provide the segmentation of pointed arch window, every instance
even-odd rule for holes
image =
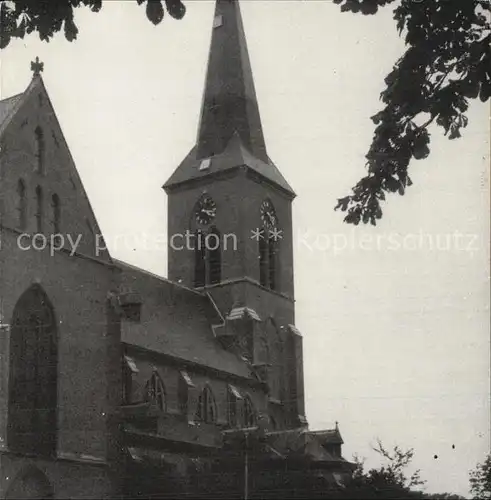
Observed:
[[[197,420],[208,423],[214,423],[216,420],[216,406],[214,397],[212,392],[209,386],[206,386],[203,390],[200,396],[198,401],[198,405],[196,415]]]
[[[166,410],[166,397],[164,385],[160,376],[155,369],[145,386],[145,401],[155,404],[159,410],[164,411]]]
[[[18,227],[22,230],[26,229],[27,223],[27,200],[26,189],[24,181],[20,179],[17,186],[18,208]]]
[[[262,203],[260,211],[262,224],[263,224],[262,231],[258,239],[259,281],[261,285],[272,290],[278,290],[278,274],[279,252],[282,231],[280,230],[277,216],[273,204],[268,198]]]
[[[201,287],[220,283],[222,278],[221,267],[222,269],[222,252],[221,235],[216,226],[211,225],[216,216],[217,208],[215,202],[209,194],[204,193],[195,204],[192,215],[198,227],[194,234],[195,243],[194,250],[195,254],[194,277],[194,283],[195,287]]]
[[[269,287],[272,291],[277,289],[277,273],[276,275],[277,267],[277,256],[278,242],[275,237],[270,235],[268,242],[268,275]]]
[[[57,431],[57,394],[58,360],[57,322],[50,301],[40,286],[36,285],[28,289],[20,298],[15,306],[12,321],[12,330],[9,360],[9,385],[8,430],[7,440],[10,449],[23,453],[32,453],[49,457],[56,453]]]
[[[35,143],[36,165],[36,172],[43,174],[45,170],[45,145],[44,134],[42,128],[38,126],[35,130]]]
[[[36,229],[37,233],[43,233],[43,220],[44,216],[43,209],[43,192],[41,187],[37,186],[35,191],[36,203],[36,211],[35,215],[36,219]]]
[[[245,395],[247,396],[244,399],[244,427],[253,427],[257,424],[255,410],[251,399],[249,395]]]
[[[260,276],[260,285],[267,287],[268,285],[268,256],[269,254],[267,241],[265,237],[259,237],[258,243],[259,247],[259,254]]]
[[[220,283],[221,279],[221,235],[216,227],[212,227],[206,238],[206,250],[208,253],[208,259],[209,267],[208,271],[209,275],[209,284],[216,284]]]
[[[61,209],[59,196],[57,194],[53,194],[52,197],[52,219],[53,233],[55,234],[59,234],[60,232],[61,214]]]
[[[194,250],[195,254],[195,268],[194,283],[195,287],[200,287],[205,286],[206,282],[206,249],[205,245],[203,232],[199,230],[195,232],[195,246]]]

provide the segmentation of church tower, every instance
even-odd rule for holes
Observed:
[[[272,400],[283,406],[284,401],[293,401],[284,425],[293,426],[303,420],[303,373],[300,335],[294,326],[294,297],[292,203],[295,193],[268,156],[238,0],[217,0],[213,24],[207,71],[196,144],[164,186],[168,199],[168,276],[171,280],[209,293],[224,317],[223,337],[239,337],[252,364],[268,366]],[[252,324],[245,325],[245,315]],[[230,339],[223,344],[230,345]],[[276,356],[276,363],[270,360]]]

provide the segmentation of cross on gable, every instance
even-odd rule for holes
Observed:
[[[42,72],[44,68],[44,63],[42,62],[40,62],[38,55],[35,60],[31,62],[31,71],[33,71],[33,76],[36,76],[40,74],[40,72]]]

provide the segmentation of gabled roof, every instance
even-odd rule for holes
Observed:
[[[261,320],[257,313],[252,309],[248,307],[234,307],[230,312],[227,317],[226,319],[231,321],[241,319],[247,316],[257,321],[261,321]]]
[[[197,146],[194,147],[164,185],[164,189],[169,189],[190,181],[206,178],[211,178],[225,172],[244,167],[249,169],[257,174],[267,182],[273,183],[293,198],[296,195],[279,170],[269,158],[267,163],[251,154],[249,150],[245,147],[238,133],[234,133],[223,152],[210,158],[208,168],[200,170],[200,166],[203,160],[197,158]]]
[[[69,159],[69,163],[63,162],[64,174],[69,175],[74,187],[81,195],[79,199],[80,202],[79,209],[86,207],[86,211],[87,219],[92,227],[95,226],[94,234],[102,234],[100,229],[91,204],[77,170],[74,160],[65,138],[63,132],[52,103],[42,78],[40,72],[35,72],[30,82],[25,91],[21,93],[0,101],[0,138],[2,137],[10,125],[14,123],[14,118],[23,112],[24,106],[29,105],[29,100],[39,92],[39,95],[44,97],[48,111],[47,112],[58,130],[58,143],[61,138],[61,144]],[[112,259],[107,249],[102,249],[97,253],[93,251],[86,254],[102,262],[111,263]],[[85,245],[85,249],[91,246],[91,250],[95,250],[95,246],[89,245]],[[82,252],[86,251],[82,247]]]
[[[253,374],[248,364],[237,355],[224,349],[214,335],[212,325],[217,323],[220,319],[213,303],[207,295],[184,287],[166,279],[118,261],[116,265],[121,271],[119,291],[123,293],[131,292],[140,295],[142,302],[141,323],[123,321],[121,327],[121,341],[127,344],[160,354],[167,355],[185,361],[245,378],[254,379]]]
[[[335,429],[323,430],[314,431],[310,431],[310,433],[317,436],[321,440],[324,445],[331,444],[343,444],[344,442],[342,438],[338,428],[336,427]]]
[[[17,104],[20,100],[23,95],[23,93],[18,94],[2,100],[0,100],[0,127],[9,120],[13,113],[12,113]]]
[[[266,434],[266,442],[279,453],[285,456],[291,456],[295,455],[304,457],[316,462],[338,462],[347,463],[343,457],[335,455],[326,449],[325,444],[320,436],[318,432],[313,432],[302,428],[289,430],[272,432]],[[330,431],[321,431],[325,433]]]

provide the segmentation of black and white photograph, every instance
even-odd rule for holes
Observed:
[[[483,0],[0,0],[0,499],[168,499],[491,500],[490,172],[491,2]]]

